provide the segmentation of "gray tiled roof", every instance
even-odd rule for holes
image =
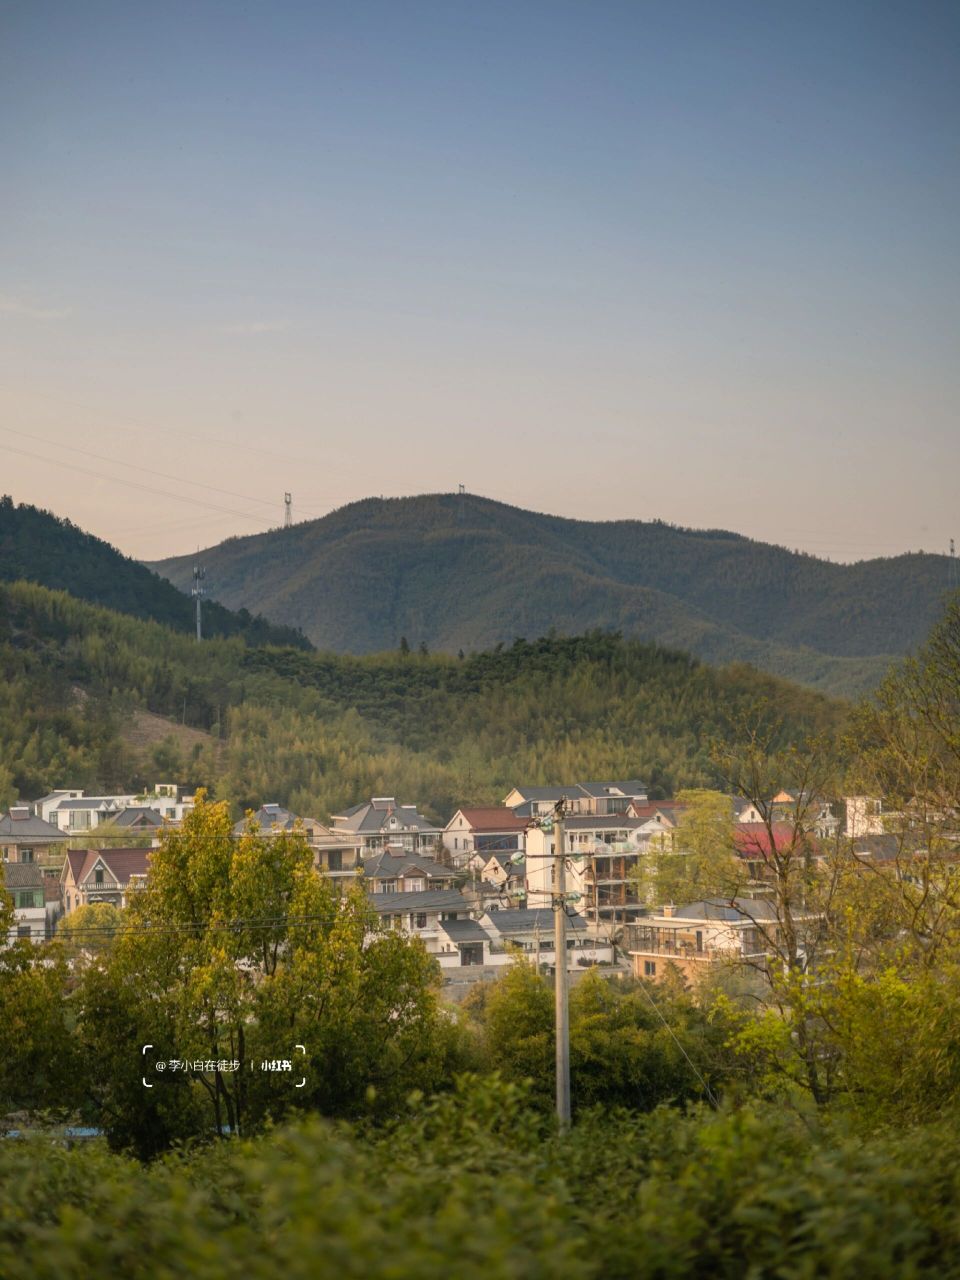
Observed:
[[[776,920],[776,909],[768,902],[761,899],[749,899],[736,897],[732,899],[718,898],[698,901],[676,908],[672,918],[714,920],[739,922],[748,919],[759,922],[767,922]]]
[[[443,866],[434,859],[426,856],[420,857],[413,854],[395,855],[386,851],[367,855],[363,861],[363,873],[369,879],[380,879],[397,877],[413,871],[421,871],[429,879],[434,878],[449,879],[456,873],[450,868]]]
[[[554,911],[549,908],[529,908],[525,909],[506,909],[490,912],[488,918],[497,932],[504,936],[512,936],[534,931],[539,926],[543,937],[553,937],[554,925]],[[569,932],[581,932],[586,930],[586,922],[581,915],[568,913],[567,928]]]
[[[0,818],[0,839],[7,837],[19,840],[53,840],[62,841],[66,838],[59,828],[32,814],[26,817],[13,819],[8,812]]]
[[[468,914],[472,907],[458,890],[426,890],[418,892],[388,893],[371,893],[367,895],[367,902],[381,914],[409,911],[457,911]]]
[[[470,919],[452,921],[441,921],[440,927],[454,943],[467,942],[487,942],[491,940],[489,935],[476,920]]]
[[[28,863],[7,863],[2,866],[0,876],[6,888],[43,888],[44,880],[44,873],[38,864]]]

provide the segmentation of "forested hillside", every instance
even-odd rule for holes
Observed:
[[[23,580],[66,591],[76,597],[142,618],[155,620],[182,632],[195,630],[194,602],[183,591],[104,541],[81,530],[71,522],[27,504],[15,504],[9,496],[0,497],[0,580],[12,581]],[[243,608],[236,612],[210,599],[203,606],[204,633],[211,636],[242,636],[248,644],[276,644],[309,647],[309,642],[293,627],[275,625]]]
[[[320,648],[360,654],[395,647],[401,638],[448,652],[477,650],[555,630],[568,635],[602,627],[683,649],[712,662],[742,661],[825,690],[854,695],[876,684],[893,658],[917,647],[939,615],[948,578],[946,556],[915,554],[848,565],[836,564],[725,532],[692,530],[643,521],[584,522],[538,514],[473,496],[433,495],[414,498],[356,502],[315,521],[255,536],[231,539],[203,553],[214,595],[229,606],[256,609],[276,621],[300,627]],[[189,587],[193,559],[181,556],[153,566],[181,588]]]
[[[463,658],[397,653],[359,658],[272,648],[251,649],[238,637],[200,643],[156,623],[136,620],[30,584],[0,584],[0,801],[41,794],[54,785],[113,788],[137,786],[156,777],[209,786],[240,809],[272,799],[319,817],[371,793],[398,795],[445,819],[459,802],[495,802],[518,780],[533,783],[588,776],[641,776],[660,796],[680,786],[711,781],[708,736],[725,733],[731,715],[761,700],[781,711],[789,737],[836,724],[844,707],[812,692],[745,668],[717,669],[667,649],[598,632],[578,638],[549,638]],[[149,751],[127,742],[123,732],[137,708],[210,732],[209,747],[198,740],[186,756],[172,739]]]

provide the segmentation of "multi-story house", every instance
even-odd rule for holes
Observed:
[[[441,846],[443,830],[418,811],[417,806],[399,804],[394,797],[375,797],[331,817],[334,833],[359,840],[361,856],[387,849],[416,854],[434,854]]]
[[[368,894],[368,901],[382,923],[420,939],[429,954],[438,956],[448,938],[443,929],[446,924],[454,922],[474,922],[470,903],[455,889],[429,889],[422,891],[388,893],[383,891]]]
[[[108,903],[118,908],[126,907],[132,894],[146,886],[151,850],[140,848],[111,849],[72,850],[67,853],[61,875],[61,895],[65,914],[69,915],[79,907],[96,902]]]
[[[574,815],[565,820],[565,848],[567,856],[566,893],[579,895],[578,908],[596,928],[617,924],[641,914],[644,908],[636,881],[637,860],[644,854],[648,823],[637,817],[605,815]],[[527,901],[530,908],[549,906],[554,891],[556,838],[554,831],[533,827],[527,833],[526,867]]]
[[[35,863],[48,875],[57,877],[62,866],[65,837],[59,828],[37,816],[27,805],[11,807],[9,812],[0,818],[0,856],[5,863]]]
[[[572,815],[591,815],[598,816],[625,815],[631,804],[647,802],[647,790],[645,784],[636,779],[616,782],[574,783],[564,786],[538,786],[513,788],[502,802],[518,816],[526,818],[544,816],[552,812],[559,801],[564,798],[567,803],[567,812]]]
[[[71,835],[84,834],[107,822],[115,823],[124,810],[150,808],[163,819],[172,823],[179,823],[194,806],[193,796],[181,796],[174,784],[159,783],[155,785],[153,792],[140,795],[124,794],[87,796],[81,791],[54,792],[34,803],[34,811],[45,820],[57,826],[60,831]]]
[[[313,851],[315,866],[323,873],[336,878],[356,876],[360,857],[361,842],[358,836],[334,830],[313,818],[302,818],[277,803],[268,803],[233,826],[234,834],[239,836],[252,824],[262,834],[300,830]]]
[[[442,835],[443,846],[455,866],[464,866],[473,854],[509,854],[523,850],[527,821],[505,806],[460,807],[447,824]]]
[[[703,900],[677,907],[665,906],[661,913],[630,924],[624,929],[624,945],[631,957],[635,977],[662,981],[672,969],[693,984],[718,963],[764,966],[778,936],[779,929],[775,908],[767,901],[736,897],[730,900],[719,898]]]
[[[384,851],[369,856],[362,861],[360,868],[362,872],[366,890],[372,894],[389,893],[410,893],[454,889],[457,878],[455,872],[432,858]]]
[[[43,942],[47,936],[47,911],[45,897],[45,877],[39,865],[29,862],[5,863],[0,874],[0,881],[12,900],[14,909],[14,919],[7,936],[7,944],[23,938],[35,943]]]

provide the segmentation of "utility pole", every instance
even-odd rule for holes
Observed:
[[[960,583],[960,576],[958,576],[957,567],[955,540],[950,537],[949,546],[949,551],[950,559],[948,576],[950,589],[955,590]]]
[[[565,848],[564,818],[565,810],[565,796],[555,806],[554,832],[555,837],[554,856],[555,879],[553,899],[555,932],[555,1021],[556,1055],[556,1108],[560,1130],[569,1128],[571,1116],[570,1085],[568,979],[567,966]]]
[[[539,977],[540,972],[541,938],[539,918],[539,913],[535,926],[535,971]]]
[[[199,560],[199,547],[196,560],[193,570],[193,583],[192,592],[195,602],[196,626],[196,638],[199,643],[202,639],[202,599],[205,593],[203,583],[205,576],[205,571]]]

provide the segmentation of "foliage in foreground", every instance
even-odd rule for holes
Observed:
[[[960,1162],[960,1128],[951,1115],[928,1127],[861,1138],[762,1105],[718,1113],[658,1111],[641,1118],[591,1113],[566,1136],[557,1136],[527,1103],[523,1090],[496,1078],[465,1077],[455,1095],[426,1105],[412,1097],[406,1118],[374,1136],[314,1119],[260,1138],[169,1157],[147,1168],[96,1145],[74,1150],[7,1140],[0,1150],[0,1273],[12,1280],[70,1280],[99,1273],[122,1277],[338,1277],[497,1280],[737,1277],[950,1276],[960,1274],[960,1219],[956,1212]]]

